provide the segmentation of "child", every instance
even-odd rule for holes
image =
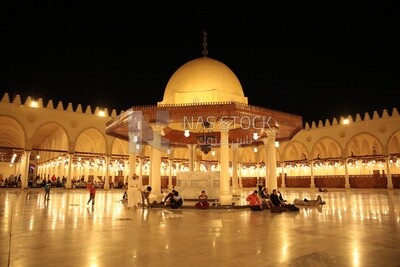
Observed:
[[[44,190],[45,188],[45,200],[49,200],[49,196],[51,187],[51,183],[49,182],[48,181],[45,185]]]
[[[149,203],[149,198],[152,188],[149,186],[147,186],[145,190],[141,192],[142,197],[142,201],[143,209],[146,205],[145,203],[147,202],[147,207],[150,208],[151,208],[150,201]]]
[[[91,201],[92,201],[92,206],[96,205],[95,204],[95,199],[96,189],[94,185],[94,183],[91,183],[89,187],[90,196],[88,201],[87,204],[88,206]]]

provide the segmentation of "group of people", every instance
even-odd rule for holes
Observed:
[[[295,205],[299,205],[312,206],[321,205],[325,204],[320,195],[318,195],[316,200],[308,200],[306,197],[304,200],[298,199],[294,200],[293,204],[289,203],[283,199],[281,192],[274,188],[271,195],[268,194],[268,189],[264,187],[260,193],[256,190],[245,199],[249,204],[250,209],[254,211],[261,211],[265,209],[271,209],[272,212],[295,211],[299,211],[299,208]]]
[[[137,176],[133,175],[131,179],[128,183],[126,191],[124,194],[124,198],[128,197],[127,198],[127,205],[128,209],[133,208],[138,208],[139,199],[139,195],[141,195],[142,202],[142,206],[143,208],[148,207],[146,208],[151,208],[150,200],[149,199],[152,189],[150,186],[146,186],[143,190],[139,185],[139,180]]]
[[[177,190],[173,190],[165,196],[162,202],[165,206],[168,206],[172,208],[173,209],[179,209],[183,204],[183,199],[182,197]]]
[[[300,209],[295,205],[304,205],[308,206],[325,204],[320,195],[318,195],[316,200],[309,200],[305,198],[304,200],[299,199],[295,199],[293,204],[288,203],[287,201],[283,199],[281,192],[274,188],[270,195],[267,188],[263,187],[260,191],[254,190],[246,199],[249,204],[250,209],[254,211],[261,211],[265,209],[271,209],[272,212],[279,211],[297,211]],[[127,205],[128,209],[133,208],[138,208],[139,199],[139,195],[141,195],[143,209],[146,207],[151,208],[149,197],[152,190],[151,186],[146,186],[143,190],[139,185],[139,180],[137,176],[133,175],[124,194],[123,198],[127,198]],[[165,196],[162,202],[163,205],[169,206],[173,209],[179,209],[183,204],[183,199],[177,190],[173,190]],[[208,209],[210,206],[206,192],[203,190],[198,198],[198,202],[195,204],[195,208],[200,209]],[[90,194],[87,204],[88,206],[91,201],[93,206],[95,203],[95,196],[96,190],[94,184],[92,183],[89,188]],[[49,189],[46,189],[45,199],[49,199]]]

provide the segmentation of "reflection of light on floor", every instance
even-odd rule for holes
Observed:
[[[280,256],[281,254],[280,261],[283,262],[287,261],[289,257],[288,256],[288,246],[286,242],[286,240],[282,246],[282,250]]]
[[[354,243],[353,248],[353,265],[355,266],[359,266],[360,262],[358,261],[360,260],[359,257],[359,252],[358,248]]]

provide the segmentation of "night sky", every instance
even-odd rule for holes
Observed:
[[[12,7],[0,10],[0,94],[8,92],[12,98],[19,93],[23,100],[28,96],[59,102],[87,105],[121,111],[137,105],[153,105],[162,100],[164,91],[169,79],[178,68],[189,61],[202,56],[203,29],[207,30],[208,56],[225,64],[236,74],[251,105],[260,106],[300,115],[307,122],[336,118],[342,116],[369,113],[386,109],[391,113],[393,107],[400,108],[399,49],[399,9],[380,1],[365,1],[338,5],[334,2],[319,1],[311,4],[283,2],[280,7],[274,3],[217,7],[201,2],[196,3],[197,7],[162,7],[157,4],[157,12],[149,8],[95,6],[88,8],[67,6],[63,7],[48,7],[51,11],[34,7]]]

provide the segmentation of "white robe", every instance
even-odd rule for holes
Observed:
[[[127,189],[128,200],[127,207],[136,207],[138,206],[139,198],[139,180],[138,178],[134,179],[132,177],[128,184],[128,191]]]

